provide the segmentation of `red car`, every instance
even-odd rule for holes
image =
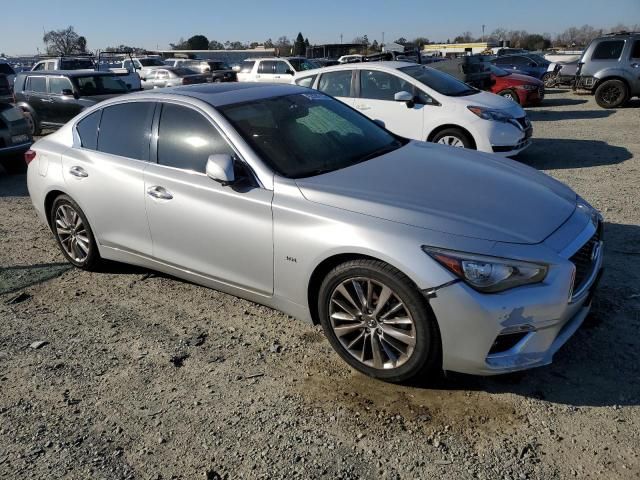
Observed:
[[[523,106],[533,105],[541,103],[544,97],[544,82],[533,77],[517,73],[513,73],[490,64],[489,66],[492,75],[493,84],[490,90],[491,92],[510,99]]]

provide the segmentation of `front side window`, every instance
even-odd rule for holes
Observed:
[[[448,74],[435,69],[420,65],[399,68],[399,70],[415,79],[426,86],[441,94],[448,96],[466,96],[475,94],[480,91],[458,80],[454,77]]]
[[[74,78],[74,82],[81,95],[85,96],[111,94],[119,94],[129,92],[126,84],[115,75],[87,75],[89,76],[77,77]]]
[[[64,90],[72,90],[72,85],[69,79],[64,77],[49,77],[49,92],[52,94],[62,95]]]
[[[97,150],[106,153],[141,160],[148,160],[152,120],[156,103],[150,102],[129,102],[104,108],[100,125],[97,146]]]
[[[33,71],[40,71],[45,69],[45,62],[40,62],[42,63],[38,63],[33,69]]]
[[[352,70],[339,70],[341,71],[329,72],[322,75],[319,82],[318,89],[322,92],[335,97],[351,97],[351,88]]]
[[[227,105],[218,108],[244,139],[275,172],[290,178],[308,177],[343,168],[368,160],[401,147],[407,142],[396,137],[372,121],[356,112],[341,102],[317,92],[309,92]]]
[[[32,76],[28,78],[26,85],[26,90],[28,91],[40,93],[46,93],[46,77],[40,77]]]
[[[318,75],[312,75],[310,76],[304,77],[296,80],[296,84],[303,87],[307,87],[311,88],[317,76]]]
[[[76,129],[81,141],[81,146],[88,149],[95,150],[97,149],[98,133],[98,128],[100,121],[102,110],[98,110],[84,118],[78,123]]]
[[[251,73],[252,70],[255,64],[255,61],[243,61],[240,67],[240,73]]]
[[[319,66],[313,62],[305,59],[290,59],[289,62],[293,67],[297,71],[304,71],[319,68]]]
[[[258,67],[258,73],[263,74],[273,74],[275,70],[275,66],[276,62],[274,61],[261,61]]]
[[[406,91],[410,93],[413,91],[413,86],[407,82],[394,75],[384,72],[369,70],[361,70],[360,75],[360,97],[363,98],[379,100],[394,101],[395,94],[401,91]]]
[[[193,109],[172,104],[163,104],[159,126],[157,152],[158,164],[188,170],[205,173],[208,157],[213,154],[226,154],[233,155],[233,150],[213,125],[202,115]]]
[[[624,45],[624,40],[607,40],[599,43],[596,47],[592,56],[592,60],[609,60],[618,59],[622,52]]]
[[[286,74],[291,73],[292,69],[291,68],[286,62],[282,61],[279,61],[275,62],[275,73],[278,74]]]

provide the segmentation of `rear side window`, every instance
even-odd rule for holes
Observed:
[[[27,79],[26,87],[25,90],[33,92],[38,92],[42,93],[46,92],[46,77],[40,77],[32,76]]]
[[[631,58],[638,59],[640,59],[640,40],[636,40],[634,43],[631,54]]]
[[[159,164],[196,172],[205,173],[206,165],[209,155],[225,153],[233,156],[233,151],[221,135],[211,123],[199,113],[193,109],[171,104],[164,104],[162,110],[159,126],[157,152]]]
[[[151,102],[130,102],[104,108],[99,131],[97,149],[102,152],[140,160],[148,160],[152,121],[155,104]]]
[[[622,52],[624,45],[624,40],[609,40],[600,42],[596,47],[592,56],[592,60],[597,60],[618,59]]]
[[[329,95],[337,97],[351,97],[351,85],[352,71],[350,70],[341,71],[329,72],[322,75],[319,82],[318,89],[319,90]]]
[[[76,129],[81,141],[81,146],[88,149],[95,150],[97,149],[98,135],[98,128],[100,121],[102,110],[98,110],[84,118],[77,124]]]
[[[258,68],[258,73],[263,74],[270,74],[274,73],[275,69],[275,66],[276,62],[274,61],[261,61]]]
[[[389,101],[394,101],[395,94],[401,91],[406,91],[410,93],[413,91],[412,85],[396,76],[385,72],[366,70],[361,70],[360,75],[360,85],[361,83],[360,97],[364,98]]]
[[[255,65],[255,61],[243,61],[240,67],[240,73],[250,73]]]
[[[311,88],[317,76],[318,75],[312,75],[310,76],[304,77],[296,80],[296,84],[303,87],[307,87]]]

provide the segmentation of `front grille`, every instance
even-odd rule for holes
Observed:
[[[593,255],[595,245],[601,241],[602,234],[601,233],[602,226],[599,224],[594,234],[569,260],[575,265],[576,269],[574,284],[574,291],[578,291],[582,286],[592,272],[594,260]]]

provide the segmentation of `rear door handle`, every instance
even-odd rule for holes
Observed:
[[[161,186],[153,186],[147,189],[147,194],[152,197],[165,200],[169,200],[173,198],[173,194]]]
[[[88,173],[82,167],[78,166],[72,166],[69,171],[70,174],[80,178],[84,178],[88,177]]]

